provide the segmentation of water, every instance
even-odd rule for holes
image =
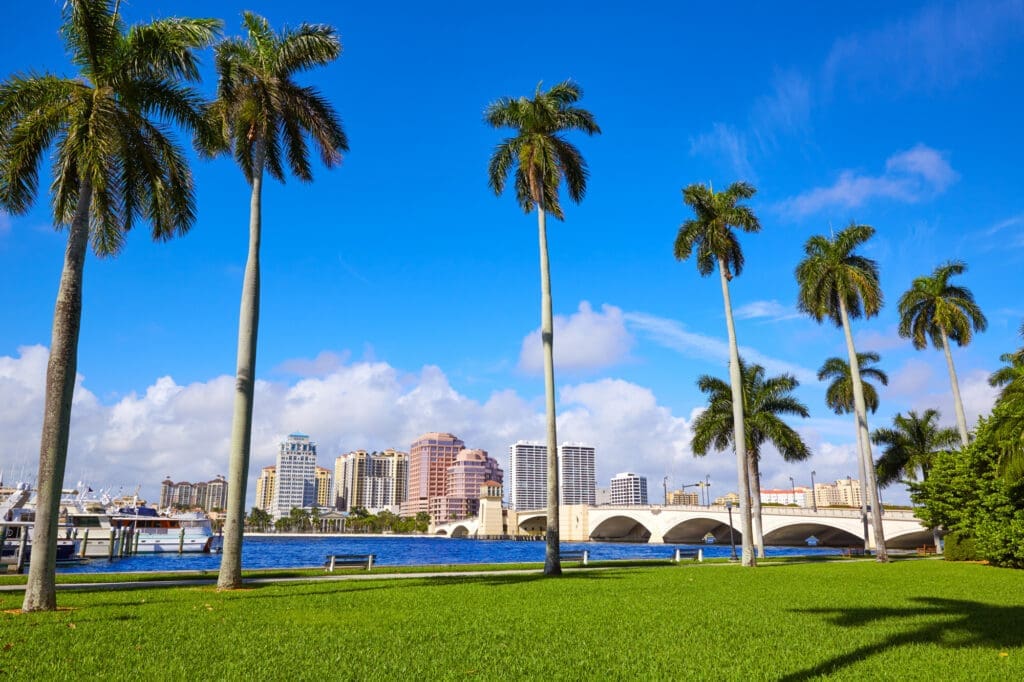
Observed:
[[[380,566],[544,562],[545,543],[536,541],[496,541],[434,537],[367,536],[363,537],[315,536],[272,537],[246,537],[243,544],[242,562],[245,569],[289,568],[323,566],[327,554],[376,554],[375,564]],[[144,554],[110,561],[100,558],[76,565],[59,567],[57,571],[64,573],[199,570],[218,570],[221,558],[219,554]],[[662,545],[598,542],[576,543],[562,542],[563,551],[588,549],[591,560],[671,558],[676,547],[689,548],[703,547],[705,558],[723,558],[731,555],[729,545]],[[767,556],[772,557],[802,555],[832,555],[840,553],[836,548],[787,547],[767,547]]]

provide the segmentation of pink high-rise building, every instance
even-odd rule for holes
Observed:
[[[475,516],[478,512],[481,487],[488,481],[499,483],[503,482],[503,472],[496,459],[489,457],[486,451],[475,449],[464,449],[457,455],[455,463],[448,467],[446,474],[446,488],[444,497],[430,499],[429,510],[435,523]]]
[[[443,498],[446,493],[446,480],[448,468],[454,463],[459,452],[465,448],[463,441],[449,433],[431,432],[422,435],[412,443],[409,454],[409,475],[406,501],[401,506],[401,516],[412,516],[421,511],[430,512],[430,498]]]

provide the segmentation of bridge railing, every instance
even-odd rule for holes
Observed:
[[[812,516],[842,518],[861,518],[861,509],[855,508],[819,507],[817,511],[810,507],[793,507],[761,506],[762,515],[801,516]],[[595,509],[649,510],[653,512],[656,510],[702,512],[712,511],[726,514],[729,508],[724,505],[601,505],[590,507]],[[883,509],[883,517],[892,519],[911,520],[916,518],[913,511],[898,509]],[[737,507],[732,508],[738,512]]]

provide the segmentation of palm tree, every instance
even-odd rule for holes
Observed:
[[[818,371],[818,380],[833,379],[826,391],[826,404],[837,414],[847,414],[855,412],[855,405],[853,393],[853,383],[849,362],[839,357],[829,357]],[[884,386],[888,385],[888,377],[884,371],[871,366],[879,362],[880,356],[874,352],[858,352],[857,357],[866,409],[874,413],[878,410],[879,400],[877,389],[866,379],[874,379]],[[861,481],[866,481],[866,470],[863,458],[858,455],[859,475]],[[862,512],[867,519],[867,498],[862,494]],[[857,427],[858,454],[863,448],[860,431]]]
[[[876,548],[876,559],[881,562],[888,562],[877,487],[874,478],[863,386],[857,355],[853,340],[850,318],[871,317],[877,314],[883,304],[883,295],[879,283],[877,262],[856,253],[856,249],[873,236],[874,227],[852,223],[830,239],[821,235],[812,236],[805,244],[805,258],[796,268],[796,278],[799,286],[798,307],[820,323],[826,318],[843,329],[847,346],[854,401],[854,410],[858,424],[860,453],[866,475],[863,484],[866,495],[871,502],[871,518]]]
[[[800,384],[794,376],[787,374],[766,379],[764,368],[756,364],[748,366],[741,358],[740,365],[744,407],[744,429],[752,503],[754,540],[759,558],[764,558],[764,546],[761,516],[759,469],[761,446],[766,442],[772,443],[788,463],[806,460],[811,453],[799,434],[781,419],[779,415],[797,415],[805,418],[810,416],[807,407],[790,393]],[[729,382],[704,374],[697,381],[698,389],[708,396],[708,407],[692,422],[693,436],[691,447],[695,455],[704,456],[711,447],[721,451],[735,444],[734,413],[732,407],[732,392]]]
[[[63,6],[61,31],[78,74],[74,77],[32,73],[14,75],[0,85],[0,206],[14,214],[26,213],[35,199],[40,165],[53,146],[51,196],[55,224],[70,228],[54,314],[40,450],[32,560],[23,605],[25,611],[56,609],[55,570],[58,512],[68,447],[72,401],[77,368],[77,350],[81,318],[83,271],[89,245],[97,256],[114,256],[123,248],[127,232],[140,220],[150,224],[153,240],[167,240],[188,230],[195,221],[194,188],[184,153],[164,125],[170,123],[195,134],[202,131],[201,98],[188,84],[200,80],[195,51],[211,44],[221,23],[213,19],[162,19],[128,28],[108,0],[67,0]]]
[[[991,387],[1002,387],[1001,396],[1007,392],[1007,388],[1014,384],[1024,385],[1024,345],[1012,353],[1005,353],[1000,356],[1000,360],[1006,364],[991,374],[988,380]],[[1024,323],[1018,332],[1024,339]]]
[[[934,409],[926,409],[922,416],[911,410],[905,418],[901,413],[894,416],[892,428],[876,429],[872,434],[872,441],[882,448],[882,454],[875,464],[878,486],[885,487],[900,480],[916,480],[919,470],[922,480],[926,480],[938,453],[954,448],[959,440],[957,430],[938,426],[939,412]],[[939,529],[933,528],[934,542],[937,551],[941,548]]]
[[[216,47],[216,67],[219,79],[217,99],[210,109],[210,118],[218,123],[222,136],[209,152],[231,151],[251,189],[248,251],[240,308],[236,378],[229,465],[229,492],[218,589],[233,589],[241,586],[241,548],[250,452],[260,292],[261,196],[264,172],[283,183],[288,170],[302,181],[313,180],[307,141],[311,141],[328,169],[341,163],[341,153],[348,150],[347,138],[335,110],[315,88],[297,84],[294,74],[331,63],[342,53],[341,42],[332,26],[305,24],[275,34],[264,18],[247,11],[242,15],[248,38],[227,38]]]
[[[971,341],[974,331],[984,331],[987,327],[987,321],[969,289],[949,284],[950,277],[964,273],[967,265],[959,261],[951,261],[937,267],[931,276],[918,277],[914,280],[910,289],[904,293],[898,304],[900,318],[899,335],[911,339],[916,350],[924,349],[930,339],[934,347],[944,351],[952,388],[958,428],[962,445],[966,447],[969,441],[967,424],[957,378],[950,349],[950,339],[962,347]]]
[[[545,575],[561,574],[559,560],[559,496],[553,354],[553,328],[551,286],[545,218],[548,213],[560,220],[564,219],[559,199],[559,188],[563,179],[571,200],[579,204],[585,193],[588,173],[585,161],[577,148],[562,136],[565,131],[577,130],[591,136],[601,132],[592,114],[587,110],[574,106],[582,98],[582,90],[572,81],[564,81],[544,92],[539,83],[533,98],[501,98],[487,107],[484,116],[486,122],[494,128],[511,128],[517,133],[498,144],[490,159],[488,170],[489,185],[497,196],[501,194],[513,169],[516,198],[526,214],[537,210],[539,239],[541,285],[541,332],[544,362],[548,473]]]
[[[756,565],[752,546],[753,529],[750,486],[745,439],[742,437],[744,420],[740,366],[728,282],[741,272],[745,260],[733,227],[751,233],[760,231],[759,221],[751,209],[738,202],[752,197],[757,191],[752,185],[736,181],[723,192],[714,193],[713,188],[699,184],[691,184],[683,190],[683,202],[694,210],[695,216],[681,225],[675,241],[674,252],[677,260],[687,260],[696,249],[697,269],[702,276],[710,275],[717,265],[722,289],[730,353],[729,369],[732,398],[733,419],[742,530],[742,564],[747,567]]]

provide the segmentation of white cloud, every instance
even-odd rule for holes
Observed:
[[[899,336],[895,324],[883,332],[872,330],[862,330],[855,333],[854,338],[855,347],[858,352],[880,352],[897,349],[906,349],[910,347],[910,341]],[[884,356],[882,360],[884,365]]]
[[[622,312],[618,307],[603,304],[599,313],[594,311],[588,301],[579,303],[578,311],[567,317],[560,315],[554,316],[554,357],[556,369],[569,371],[594,369],[614,365],[626,359],[633,343],[632,337],[626,329]],[[531,373],[543,372],[543,353],[540,332],[537,328],[523,339],[519,361],[519,369]]]
[[[756,301],[740,306],[734,310],[734,317],[738,319],[768,319],[772,321],[779,321],[797,318],[801,316],[793,307],[783,305],[776,300],[770,300],[766,301]]]
[[[811,97],[810,86],[807,80],[795,71],[788,71],[775,74],[772,92],[755,100],[750,117],[750,127],[753,136],[758,142],[762,152],[772,151],[778,147],[780,137],[798,137],[805,134],[809,126],[809,118],[811,107]]]
[[[276,372],[304,377],[311,377],[324,376],[340,367],[350,356],[348,350],[341,354],[328,351],[322,351],[313,359],[300,358],[287,360],[275,368]]]
[[[976,426],[978,417],[990,413],[999,392],[998,388],[991,387],[988,383],[988,373],[981,369],[958,377],[959,388],[969,431]],[[930,392],[917,395],[912,401],[911,407],[919,412],[931,408],[939,410],[942,424],[953,426],[957,423],[951,387],[948,380],[948,373],[943,372],[942,376],[946,381],[941,388],[937,386]]]
[[[660,345],[688,357],[727,363],[729,356],[728,342],[722,339],[686,331],[683,325],[677,321],[641,313],[634,312],[625,314],[625,318],[631,327],[640,331],[651,340]],[[740,354],[746,361],[760,364],[770,372],[793,374],[801,383],[811,383],[817,380],[815,371],[784,361],[769,357],[752,348],[741,346],[739,350]]]
[[[889,383],[887,387],[880,387],[882,398],[901,397],[915,397],[926,393],[933,384],[935,373],[931,363],[917,358],[913,358],[907,361],[894,372],[889,372]]]
[[[1024,4],[1019,0],[1005,0],[994,2],[967,2],[929,5],[909,19],[891,23],[868,33],[844,37],[834,43],[823,69],[826,88],[843,83],[851,90],[890,91],[896,90],[913,91],[949,88],[984,71],[1004,47],[1012,45],[1024,34]]]
[[[813,189],[786,200],[777,205],[777,210],[787,216],[798,218],[817,213],[826,209],[846,209],[857,208],[872,200],[883,199],[912,203],[928,199],[942,193],[959,177],[941,153],[920,143],[912,149],[892,155],[886,162],[886,168],[883,174],[876,176],[863,175],[851,170],[843,170],[834,184]]]
[[[725,164],[729,167],[736,180],[743,180],[755,182],[757,178],[749,159],[746,136],[734,127],[723,123],[715,122],[710,132],[703,133],[690,139],[690,154],[722,159]]]

